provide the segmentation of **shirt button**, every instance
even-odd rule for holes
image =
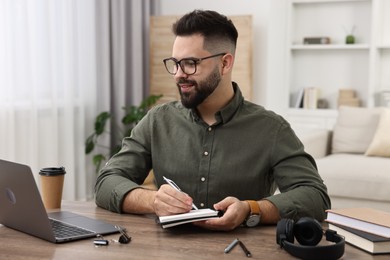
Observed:
[[[212,127],[208,127],[208,130],[209,132],[212,131]]]
[[[201,181],[203,182],[207,179],[205,177],[201,177]]]
[[[206,150],[203,154],[206,156],[210,155],[209,154]]]
[[[204,203],[200,203],[200,206],[203,207],[205,206]]]

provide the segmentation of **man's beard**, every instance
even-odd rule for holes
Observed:
[[[217,87],[221,80],[221,77],[217,66],[206,79],[199,82],[199,83],[195,81],[182,78],[177,82],[177,86],[178,86],[182,104],[187,108],[191,109],[195,108],[203,102],[206,98],[212,94]],[[191,92],[182,93],[181,89],[179,84],[190,84],[194,86]]]

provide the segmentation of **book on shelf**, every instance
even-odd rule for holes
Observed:
[[[158,218],[158,222],[163,228],[167,228],[175,226],[193,222],[206,220],[214,218],[218,218],[222,216],[222,212],[220,211],[209,209],[201,209],[197,210],[191,210],[190,212],[186,213],[171,215],[165,216],[161,216]]]
[[[294,106],[294,108],[303,108],[303,104],[304,96],[305,88],[301,88],[296,95],[296,99],[294,100],[296,100]]]
[[[352,228],[336,224],[329,223],[329,229],[336,231],[338,235],[344,236],[346,242],[363,250],[372,254],[379,254],[390,253],[390,238],[387,238],[366,232],[362,231]]]
[[[331,38],[329,37],[324,36],[322,37],[304,37],[303,40],[303,44],[330,44],[331,42]]]
[[[369,208],[342,208],[340,209],[333,209],[327,210],[327,216],[326,220],[328,223],[341,225],[384,237],[390,238],[390,212],[387,212],[375,209]]]
[[[318,98],[319,94],[319,88],[315,87],[308,87],[304,89],[303,107],[303,108],[308,109],[316,109],[317,107]]]
[[[352,89],[339,89],[338,102],[338,106],[348,106],[359,107],[361,102],[359,98],[357,96],[356,90]]]

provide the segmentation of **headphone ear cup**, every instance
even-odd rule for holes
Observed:
[[[291,219],[280,219],[282,220],[278,221],[276,231],[277,232],[276,236],[277,244],[281,245],[281,247],[284,240],[285,240],[289,242],[294,243],[294,231],[293,233],[294,225],[294,221]]]
[[[296,239],[301,245],[314,246],[318,244],[321,240],[323,235],[322,227],[320,223],[316,220],[312,218],[306,217],[302,217],[304,218],[299,219],[295,225],[294,226],[294,235]]]

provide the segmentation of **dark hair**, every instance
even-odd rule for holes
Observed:
[[[238,37],[238,33],[232,21],[225,16],[214,11],[206,10],[195,10],[186,14],[174,23],[172,27],[173,33],[177,36],[188,36],[194,34],[201,34],[204,38],[204,49],[210,50],[219,49],[219,51],[228,51],[234,53]],[[225,47],[225,50],[220,49]]]

